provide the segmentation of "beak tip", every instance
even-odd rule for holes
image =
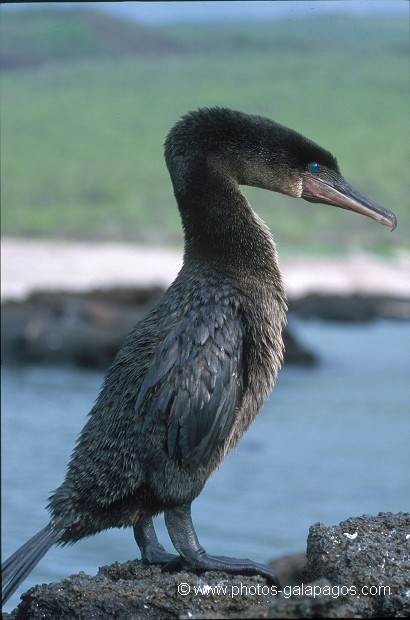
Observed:
[[[389,223],[391,231],[392,232],[396,229],[397,225],[397,220],[396,216],[392,213],[391,214],[390,223]]]

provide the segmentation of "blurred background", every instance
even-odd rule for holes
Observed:
[[[394,233],[354,214],[245,187],[244,191],[254,208],[272,229],[282,260],[297,259],[307,272],[337,263],[342,265],[358,254],[371,257],[367,274],[371,280],[372,259],[402,273],[396,297],[410,299],[409,244],[409,30],[407,1],[321,2],[206,2],[36,3],[1,6],[1,67],[2,235],[4,244],[54,243],[46,258],[51,268],[67,244],[81,242],[91,247],[117,243],[166,248],[180,255],[183,242],[179,219],[163,157],[163,142],[168,131],[182,114],[198,107],[218,105],[267,116],[306,135],[336,155],[344,177],[361,192],[395,212],[400,223]],[[267,560],[274,556],[304,549],[309,525],[318,520],[328,525],[367,512],[408,510],[409,323],[401,313],[381,312],[382,318],[335,322],[316,317],[308,321],[291,314],[291,327],[319,362],[308,366],[285,366],[274,391],[255,424],[194,504],[194,520],[200,540],[210,553]],[[49,493],[61,483],[69,455],[101,383],[102,369],[64,364],[23,364],[3,365],[3,551],[5,558],[47,522],[44,508]],[[43,581],[54,581],[80,570],[94,574],[100,564],[139,557],[131,532],[111,531],[69,548],[51,550],[19,591]],[[31,267],[30,254],[12,254],[22,277]],[[394,293],[387,278],[376,287],[378,295],[386,284],[390,303]],[[15,317],[20,311],[11,299],[3,299]],[[159,535],[166,538],[162,520],[158,520]],[[19,603],[15,594],[7,609]]]
[[[273,196],[262,190],[244,190],[273,231],[282,252],[333,252],[360,247],[385,252],[409,244],[410,215],[408,205],[409,120],[408,115],[408,23],[405,2],[349,2],[352,12],[339,12],[341,2],[124,3],[50,3],[43,6],[19,5],[19,10],[2,10],[1,30],[2,100],[3,235],[48,236],[103,239],[126,239],[147,243],[181,244],[180,224],[162,154],[164,138],[179,116],[196,107],[220,105],[270,117],[303,133],[336,154],[344,176],[361,191],[397,213],[400,224],[394,236],[360,218],[338,215],[325,207]],[[352,5],[368,9],[357,15]],[[375,11],[382,4],[387,12]]]

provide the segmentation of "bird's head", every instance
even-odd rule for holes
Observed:
[[[200,178],[223,178],[225,182],[230,179],[233,183],[258,187],[314,202],[327,204],[356,212],[367,216],[392,229],[396,227],[396,218],[393,213],[369,199],[349,184],[341,174],[336,158],[328,151],[299,133],[269,119],[223,108],[199,109],[183,117],[171,131],[165,144],[165,156],[177,193],[183,193],[197,173]],[[210,171],[210,176],[206,177],[205,171]]]
[[[322,203],[353,211],[369,217],[394,230],[397,224],[396,216],[390,211],[368,198],[348,183],[342,175],[335,157],[328,151],[297,132],[268,119],[256,118],[256,126],[260,124],[264,129],[265,137],[261,142],[262,164],[259,169],[259,173],[252,172],[251,177],[255,174],[252,184],[295,197],[299,197],[311,202]],[[256,164],[251,164],[249,168],[255,171]]]

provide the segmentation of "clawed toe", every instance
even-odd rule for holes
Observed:
[[[169,562],[162,567],[162,571],[167,572],[186,570],[199,574],[208,571],[218,571],[241,575],[255,576],[259,575],[267,580],[269,584],[276,586],[280,591],[281,585],[277,576],[270,568],[262,564],[257,563],[250,560],[238,559],[220,556],[213,556],[206,554],[202,554],[189,557],[176,556]]]

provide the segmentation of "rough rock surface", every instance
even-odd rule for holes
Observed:
[[[410,562],[409,558],[410,530],[410,513],[381,513],[377,516],[365,516],[349,519],[337,526],[327,527],[317,523],[311,527],[308,540],[306,568],[301,572],[305,559],[304,554],[296,554],[271,562],[282,581],[283,590],[281,594],[275,594],[262,578],[234,576],[210,571],[200,576],[188,572],[164,573],[157,567],[146,567],[139,560],[102,567],[95,578],[82,573],[66,578],[59,583],[34,587],[24,594],[20,605],[10,614],[3,614],[3,620],[89,620],[93,619],[142,620],[189,618],[333,618],[409,617],[410,613]],[[380,587],[390,587],[390,593],[379,591]],[[362,588],[367,588],[365,596]]]
[[[378,517],[365,515],[343,521],[339,525],[326,528],[323,524],[315,524],[310,529],[307,545],[307,564],[304,570],[304,577],[307,581],[323,577],[334,584],[357,588],[355,607],[365,617],[387,616],[410,617],[410,513],[379,513]],[[385,595],[377,590],[380,588],[389,595]]]

